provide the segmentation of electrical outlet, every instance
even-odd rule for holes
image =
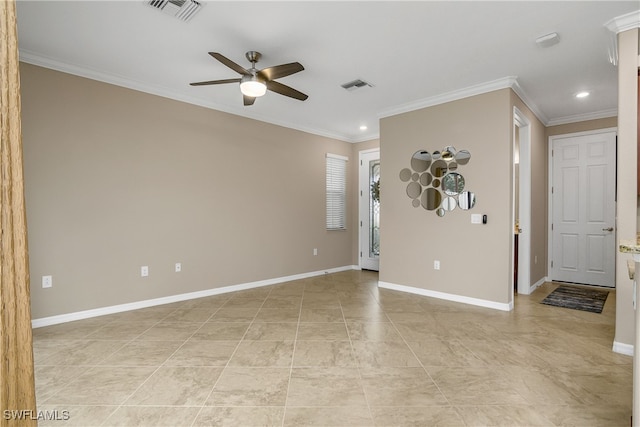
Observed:
[[[440,261],[438,260],[434,260],[434,269],[436,270],[440,270]]]
[[[315,248],[313,250],[313,255],[316,256],[318,255],[318,250],[319,249]]]
[[[142,266],[141,269],[141,277],[147,277],[149,274],[149,267],[147,266]]]
[[[52,276],[50,275],[46,275],[48,276],[42,276],[42,288],[51,288],[52,286]]]
[[[175,263],[175,272],[181,272],[181,263]]]

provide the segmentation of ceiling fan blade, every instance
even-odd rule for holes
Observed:
[[[297,62],[285,64],[266,68],[258,72],[258,75],[262,77],[266,80],[272,80],[284,77],[304,70],[304,68],[301,64]]]
[[[244,75],[251,75],[251,73],[243,67],[227,58],[221,54],[216,52],[209,52],[209,54],[223,64],[237,72]]]
[[[293,98],[303,101],[307,99],[309,96],[288,86],[275,81],[267,81],[266,84],[268,89],[279,94]]]
[[[244,106],[249,106],[254,104],[256,98],[255,97],[251,97],[244,95],[243,96],[243,100]]]
[[[220,80],[206,81],[190,83],[191,86],[196,86],[213,85],[231,83],[237,83],[241,81],[240,77],[235,79],[228,79]]]

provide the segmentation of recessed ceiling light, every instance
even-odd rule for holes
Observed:
[[[583,91],[578,93],[574,96],[577,98],[584,98],[589,96],[590,94],[590,93],[586,91]]]
[[[369,128],[365,125],[362,125],[358,128],[362,131],[366,130]]]

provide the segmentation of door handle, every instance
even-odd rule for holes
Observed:
[[[602,231],[606,231],[611,232],[615,229],[613,227],[609,227],[607,228],[603,228]]]

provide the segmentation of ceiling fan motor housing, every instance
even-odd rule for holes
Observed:
[[[247,51],[245,55],[248,61],[255,65],[260,59],[262,55],[260,52],[254,51]]]

